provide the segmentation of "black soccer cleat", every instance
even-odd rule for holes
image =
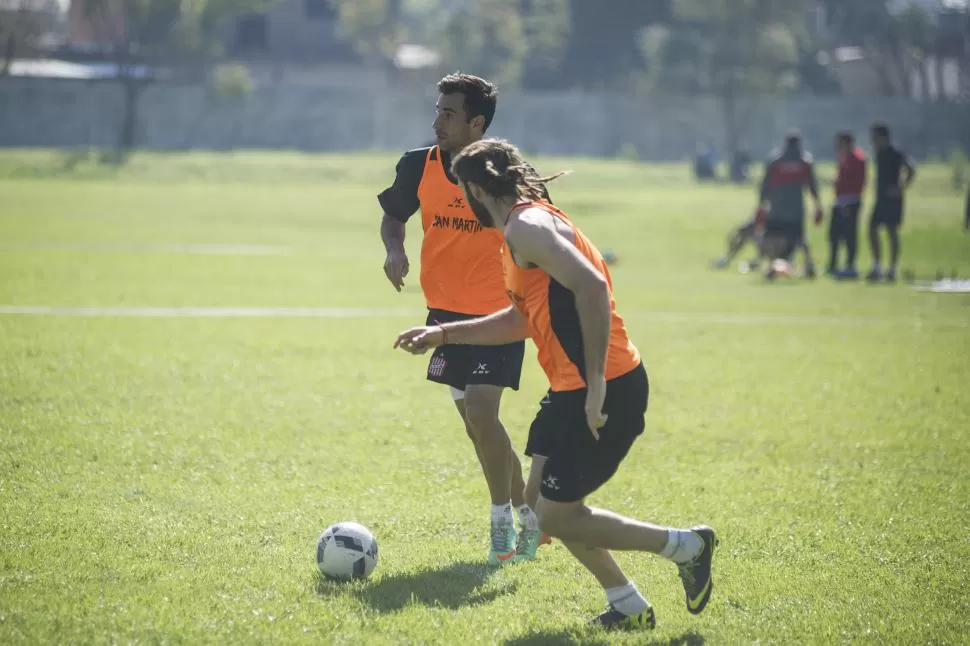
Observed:
[[[591,622],[592,625],[601,627],[607,630],[651,630],[655,628],[656,624],[655,615],[653,607],[648,603],[647,607],[642,611],[636,615],[627,615],[616,610],[612,604],[608,605],[605,611],[596,617]]]
[[[712,561],[714,552],[719,542],[713,529],[705,525],[701,525],[690,528],[703,540],[704,547],[701,553],[693,560],[682,564],[678,564],[679,573],[686,593],[686,604],[689,612],[696,615],[701,613],[707,605],[711,595],[713,586],[712,571]]]

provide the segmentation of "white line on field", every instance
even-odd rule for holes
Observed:
[[[809,326],[822,325],[843,327],[848,326],[900,325],[923,326],[943,326],[966,327],[970,326],[970,318],[937,318],[874,316],[850,316],[815,314],[728,313],[706,312],[671,312],[634,312],[624,318],[657,322],[682,324],[701,323],[733,325],[764,325]]]
[[[424,318],[427,312],[422,309],[400,308],[335,307],[325,308],[290,307],[120,307],[9,306],[0,306],[0,315],[84,317],[187,318],[320,318],[329,319],[352,318]],[[694,324],[699,323],[729,325],[842,326],[904,325],[916,327],[970,327],[970,318],[929,318],[873,316],[804,315],[757,313],[678,312],[655,311],[629,313],[624,317],[633,320],[670,324]]]

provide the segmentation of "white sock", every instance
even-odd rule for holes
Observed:
[[[659,555],[676,563],[685,563],[691,561],[701,554],[704,548],[704,543],[700,536],[691,530],[668,529],[668,534],[667,543]]]
[[[524,529],[529,530],[534,530],[538,529],[538,520],[536,515],[533,511],[526,503],[517,508],[520,526]]]
[[[647,601],[640,593],[633,582],[628,582],[625,586],[610,588],[605,590],[608,602],[618,611],[628,616],[635,616],[644,610],[648,605]]]
[[[493,523],[499,523],[513,525],[514,521],[511,501],[500,505],[491,504],[491,518]]]

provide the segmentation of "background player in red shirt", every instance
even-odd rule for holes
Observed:
[[[863,151],[855,145],[854,138],[851,132],[843,131],[836,136],[836,147],[838,170],[835,186],[836,200],[832,210],[829,229],[830,252],[827,273],[841,279],[858,279],[855,262],[858,245],[858,222],[862,196],[865,189],[867,177],[867,160]],[[840,247],[844,242],[846,249],[846,264],[842,270],[838,270],[838,255]]]
[[[806,263],[805,275],[810,278],[815,276],[815,268],[809,245],[805,238],[804,225],[805,212],[804,191],[807,187],[815,204],[815,225],[821,224],[822,212],[812,154],[804,151],[800,132],[792,130],[786,137],[783,148],[772,155],[767,164],[760,191],[758,212],[756,218],[759,229],[763,229],[762,253],[770,262],[767,275],[770,279],[780,273],[788,275],[794,250],[800,248],[804,251]]]

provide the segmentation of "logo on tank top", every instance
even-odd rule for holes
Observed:
[[[436,213],[433,217],[431,227],[435,229],[441,228],[454,230],[463,233],[468,233],[472,234],[477,233],[483,230],[482,225],[474,218],[468,219],[457,216],[446,216]]]
[[[464,208],[465,206],[464,201],[462,197],[455,197],[448,206],[450,208]]]

